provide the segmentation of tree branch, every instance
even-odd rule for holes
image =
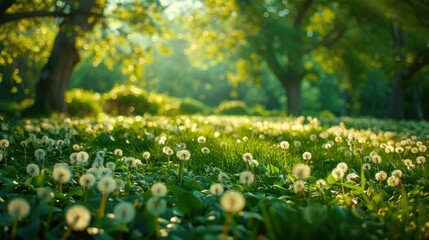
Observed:
[[[4,0],[0,1],[0,17],[2,13],[3,15],[7,10],[8,9],[17,1],[15,0]]]
[[[305,16],[308,10],[312,4],[314,0],[306,0],[303,4],[296,17],[294,22],[294,26],[296,27],[300,27]]]
[[[427,65],[429,65],[429,51],[423,51],[425,52],[420,52],[415,58],[413,62],[408,68],[406,72],[406,79],[410,79],[413,75]]]
[[[28,18],[47,17],[70,17],[78,15],[83,15],[102,16],[101,14],[85,11],[74,11],[70,13],[59,12],[41,11],[35,11],[31,12],[25,12],[6,14],[0,16],[0,25],[7,23],[7,22],[16,21]]]

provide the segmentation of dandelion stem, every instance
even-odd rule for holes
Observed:
[[[179,179],[179,186],[182,186],[183,176],[184,169],[184,165],[183,161],[180,161],[179,169],[180,173],[178,174],[180,174]]]
[[[54,201],[53,203],[51,200],[49,213],[46,226],[46,231],[48,232],[49,230],[53,215],[54,205]]]
[[[72,229],[70,228],[69,227],[62,237],[61,240],[66,240],[69,236],[71,233]]]
[[[18,225],[18,221],[16,218],[13,222],[13,225],[11,235],[12,239],[16,239],[17,229]]]
[[[103,217],[105,211],[105,207],[107,200],[108,193],[107,195],[107,193],[103,193],[102,199],[99,210],[98,210],[97,214],[97,218],[99,218]]]
[[[222,240],[226,240],[227,238],[228,232],[230,227],[230,223],[232,219],[232,213],[228,212],[227,213],[227,214],[224,225],[223,231],[222,231],[220,239]]]

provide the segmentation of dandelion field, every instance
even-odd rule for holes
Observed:
[[[1,119],[0,145],[0,239],[7,239],[285,239],[429,239],[429,181],[428,165],[429,125],[425,122],[398,122],[367,119],[345,119],[287,118],[192,116],[160,117],[139,116],[125,117],[120,116],[95,119]]]

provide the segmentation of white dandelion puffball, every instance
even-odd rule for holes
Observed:
[[[187,150],[181,150],[177,151],[177,154],[176,154],[179,159],[183,161],[186,161],[190,159],[190,155],[191,156],[189,151]]]
[[[197,138],[197,142],[201,144],[205,143],[206,142],[206,138],[204,136],[200,136]]]
[[[94,186],[96,179],[94,175],[90,173],[85,173],[87,174],[82,175],[79,180],[79,183],[82,187],[89,188],[93,186]]]
[[[246,203],[245,199],[242,193],[235,191],[227,191],[227,192],[223,194],[220,200],[220,203],[222,207],[226,212],[231,213],[236,213],[240,211],[245,208]]]
[[[297,180],[294,184],[293,189],[294,187],[294,192],[296,193],[304,191],[305,189],[306,182],[302,180]]]
[[[34,164],[28,164],[26,168],[26,172],[31,176],[38,176],[40,173],[40,169],[38,165]]]
[[[255,178],[253,173],[249,171],[244,171],[240,173],[239,178],[241,183],[245,184],[250,185],[254,182]]]
[[[12,218],[17,220],[19,221],[29,215],[31,209],[29,203],[25,200],[21,198],[14,198],[9,202],[7,207],[8,213]]]
[[[341,162],[337,164],[337,168],[341,169],[344,173],[346,173],[348,169],[348,167],[346,163],[342,162]]]
[[[148,160],[149,159],[151,154],[149,153],[151,152],[146,151],[145,152],[144,151],[142,155],[144,159]]]
[[[289,142],[285,141],[281,141],[279,145],[281,146],[279,147],[285,150],[289,149],[290,145]]]
[[[224,186],[222,184],[218,183],[213,183],[210,187],[210,192],[212,195],[219,196],[223,194],[224,190]]]
[[[97,184],[97,187],[100,192],[107,193],[107,194],[112,192],[116,189],[117,185],[116,181],[114,180],[112,176],[106,175],[102,177],[101,178]]]
[[[55,182],[59,182],[60,184],[64,184],[68,182],[69,181],[71,177],[71,173],[69,168],[63,165],[57,165],[54,169],[52,175],[52,177]]]
[[[167,187],[164,183],[160,182],[156,182],[158,183],[154,183],[151,188],[151,192],[154,197],[162,197],[166,196],[167,192]]]
[[[397,178],[401,178],[403,174],[401,170],[397,169],[398,170],[394,170],[391,175]]]
[[[158,216],[165,212],[167,204],[165,200],[154,197],[152,197],[147,201],[146,206],[147,211],[153,215],[154,216]]]
[[[376,173],[375,176],[376,180],[380,182],[381,182],[387,179],[387,173],[383,171],[380,171]]]
[[[88,209],[85,207],[81,205],[74,205],[67,210],[65,217],[67,224],[72,230],[77,231],[82,231],[86,229],[89,225],[91,220],[91,215]]]
[[[252,154],[247,152],[248,153],[244,153],[242,157],[245,162],[249,162],[253,160],[253,156]]]
[[[343,179],[344,175],[344,171],[340,168],[336,167],[337,168],[333,169],[331,173],[335,180],[338,181],[342,179]]]
[[[136,212],[136,211],[134,207],[131,203],[127,202],[119,202],[114,208],[113,212],[115,216],[115,217],[119,222],[126,223],[132,222],[135,216]]]
[[[304,180],[310,177],[311,171],[310,167],[304,164],[298,164],[294,166],[292,172],[295,177],[300,180]]]
[[[302,156],[303,160],[307,161],[310,160],[311,160],[312,156],[313,155],[309,152],[304,152]]]

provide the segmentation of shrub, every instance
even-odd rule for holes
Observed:
[[[249,114],[249,110],[247,104],[242,101],[237,100],[233,100],[231,101],[225,101],[219,104],[219,105],[215,110],[215,114],[224,115],[247,115]]]
[[[102,112],[101,103],[101,99],[100,94],[89,91],[82,89],[73,89],[66,92],[66,101],[69,115],[72,116],[86,117],[89,116],[93,117],[98,115]]]
[[[208,106],[202,102],[192,98],[185,98],[180,100],[180,113],[183,114],[198,114],[196,113],[203,114],[208,114],[210,111],[211,110],[209,106]]]
[[[141,115],[148,113],[151,114],[177,114],[179,109],[179,100],[170,97],[166,94],[161,94],[149,92],[149,93],[142,89],[131,85],[121,85],[115,87],[109,92],[103,95],[104,103],[104,111],[109,114],[132,115],[130,114]]]

